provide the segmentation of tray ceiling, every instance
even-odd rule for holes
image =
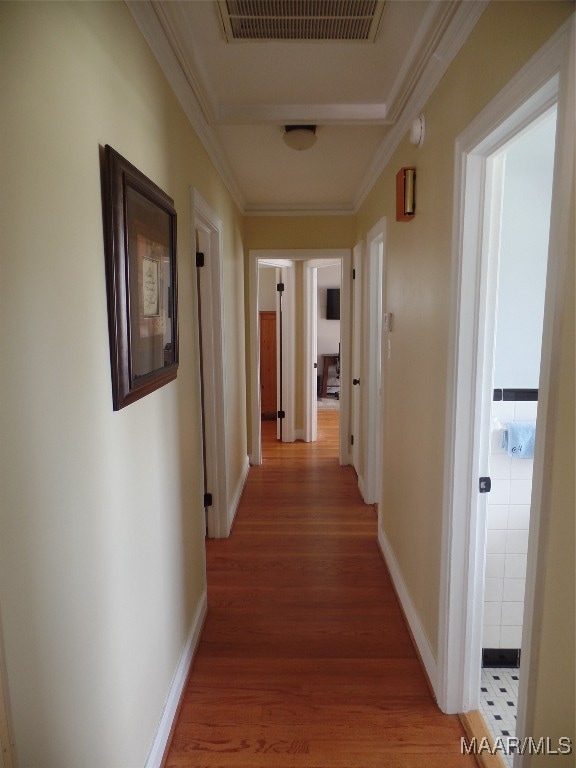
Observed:
[[[304,0],[126,0],[131,11],[188,116],[243,213],[351,213],[356,210],[480,16],[487,3],[460,0]],[[297,153],[282,142],[285,125],[317,125],[317,141],[310,149]],[[340,35],[358,33],[362,21],[368,40],[316,39],[313,35]],[[263,37],[231,41],[235,24],[241,35],[255,34]],[[282,34],[290,39],[270,38]]]

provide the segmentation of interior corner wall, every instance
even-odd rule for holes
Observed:
[[[372,226],[383,216],[387,218],[385,312],[393,313],[393,330],[389,335],[391,359],[384,361],[383,380],[384,404],[381,533],[387,540],[396,561],[402,581],[433,654],[437,657],[438,645],[445,430],[450,307],[454,155],[455,139],[567,18],[572,9],[564,2],[491,2],[422,110],[426,120],[426,137],[420,149],[411,145],[406,135],[359,210],[357,240],[363,240]],[[402,166],[416,167],[416,215],[410,222],[395,222],[395,175]]]
[[[184,115],[124,3],[12,3],[0,3],[0,61],[2,182],[0,186],[2,359],[5,363],[1,398],[0,601],[5,658],[17,752],[20,768],[134,768],[145,765],[176,670],[206,590],[197,350],[190,187],[195,186],[223,222],[226,353],[229,372],[228,419],[230,473],[237,474],[246,454],[242,219]],[[99,157],[99,148],[107,142],[174,198],[178,219],[180,363],[177,380],[116,413],[112,410]]]

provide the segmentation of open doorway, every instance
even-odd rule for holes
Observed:
[[[570,98],[570,33],[568,25],[528,63],[456,140],[453,251],[453,380],[449,381],[446,440],[445,507],[437,695],[442,711],[464,713],[479,709],[486,550],[486,498],[490,483],[488,459],[491,434],[481,427],[490,421],[493,398],[493,372],[489,364],[493,358],[495,316],[488,299],[497,286],[495,270],[487,256],[498,242],[500,234],[499,215],[487,215],[503,186],[497,182],[502,169],[501,153],[514,139],[546,117],[557,103],[558,107],[558,127],[556,137],[541,359],[539,373],[538,434],[536,438],[522,636],[522,679],[519,686],[517,733],[520,738],[530,735],[535,716],[529,694],[535,678],[530,656],[538,647],[534,617],[538,615],[540,559],[545,548],[548,519],[542,513],[549,482],[544,469],[550,463],[549,446],[553,438],[549,417],[554,395],[551,385],[555,373],[552,362],[558,349],[557,330],[559,322],[562,275],[566,266],[570,192],[573,179],[573,140],[568,103]]]
[[[317,397],[317,410],[323,411],[327,410],[339,414],[340,408],[341,378],[340,353],[341,343],[340,299],[341,285],[341,263],[334,264],[328,263],[317,268],[317,302],[316,325]]]
[[[279,364],[278,351],[277,287],[279,280],[277,267],[263,264],[259,268],[259,292],[258,297],[260,372],[260,389],[261,393],[260,406],[261,421],[276,421],[279,407],[278,398],[278,368]]]
[[[317,379],[317,308],[318,304],[317,271],[329,263],[339,265],[341,275],[340,292],[340,345],[337,351],[339,359],[339,460],[342,465],[350,463],[349,391],[350,387],[350,324],[351,252],[347,249],[325,250],[298,250],[250,251],[249,259],[250,374],[251,436],[250,463],[256,466],[262,462],[261,418],[262,410],[262,395],[259,305],[261,289],[261,266],[265,265],[279,268],[283,311],[281,324],[277,313],[277,360],[282,362],[281,370],[278,374],[278,389],[281,389],[284,418],[282,441],[287,442],[297,440],[314,441],[318,400]]]
[[[491,203],[485,207],[489,220],[486,229],[495,233],[486,258],[491,262],[494,286],[488,286],[486,318],[487,331],[494,332],[492,345],[487,340],[483,379],[489,383],[493,401],[483,411],[482,431],[487,437],[487,471],[491,484],[486,506],[486,540],[482,640],[482,665],[480,695],[480,710],[494,738],[515,736],[521,655],[535,437],[537,432],[537,414],[556,128],[556,110],[554,106],[517,135],[489,161],[493,165]],[[503,760],[512,766],[512,756],[505,755]]]

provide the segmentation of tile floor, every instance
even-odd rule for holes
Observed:
[[[519,668],[483,668],[481,675],[481,693],[480,702],[481,712],[493,736],[498,737],[515,736],[518,693],[519,673]],[[499,752],[506,766],[512,767],[513,755],[506,756]]]

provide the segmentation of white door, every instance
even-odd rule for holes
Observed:
[[[210,538],[224,538],[228,536],[232,525],[229,508],[227,487],[228,459],[226,433],[226,405],[225,384],[226,378],[223,329],[224,325],[223,308],[222,262],[220,245],[222,224],[197,191],[193,189],[192,200],[192,212],[196,233],[198,251],[203,254],[203,266],[197,267],[196,296],[200,318],[198,343],[201,351],[202,365],[202,404],[204,428],[204,463],[206,491],[212,496],[212,505],[207,507],[207,533]]]
[[[318,271],[316,266],[306,262],[304,270],[305,324],[305,392],[304,405],[306,422],[305,426],[304,441],[313,442],[317,441],[317,412],[318,366],[317,362],[318,354],[318,325],[317,320],[318,308],[317,295]]]
[[[360,243],[355,246],[353,253],[352,312],[352,395],[351,399],[352,421],[352,462],[357,475],[360,476],[360,448],[362,436],[361,427],[361,399],[360,395],[362,383],[361,378],[362,317],[362,263],[363,247]]]
[[[360,386],[363,411],[364,481],[361,491],[366,504],[380,503],[381,481],[382,429],[382,308],[385,273],[385,219],[381,219],[368,234],[367,242],[368,254],[368,272],[363,287],[365,296],[363,324],[364,352],[364,361]]]
[[[295,333],[295,267],[293,263],[288,267],[280,267],[279,272],[280,276],[279,283],[284,288],[277,291],[278,378],[278,398],[279,410],[283,415],[277,419],[277,437],[283,442],[295,442],[295,346],[296,342]]]

